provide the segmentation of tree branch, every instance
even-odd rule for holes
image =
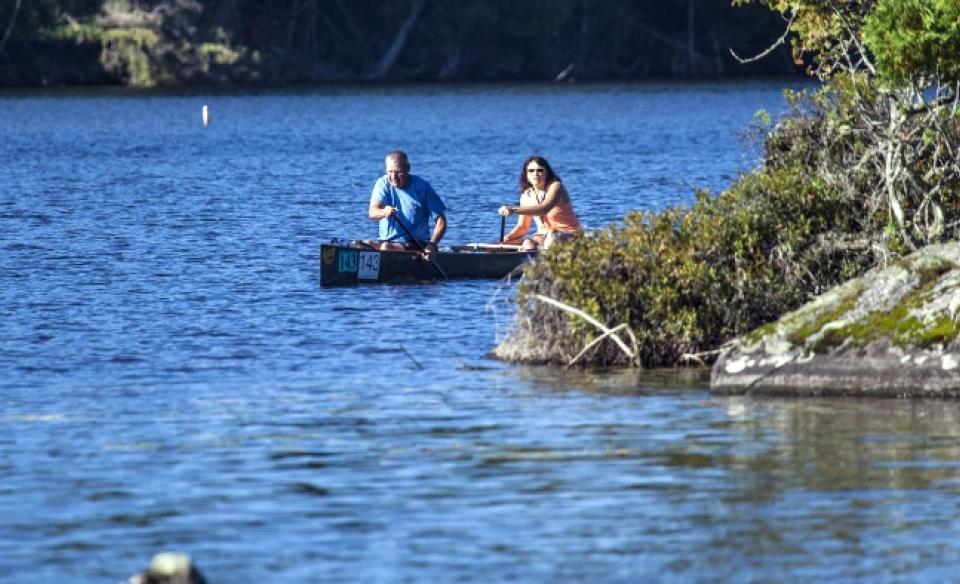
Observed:
[[[16,3],[14,7],[13,13],[2,40],[0,40],[0,54],[4,53],[5,46],[14,29],[17,16],[21,6],[22,0],[16,0]]]
[[[729,49],[732,56],[741,64],[745,64],[757,61],[767,56],[780,46],[784,44],[790,32],[790,28],[795,18],[795,14],[792,14],[786,24],[784,32],[772,45],[759,54],[748,58],[742,58],[736,54],[733,48]]]
[[[867,51],[860,41],[860,37],[845,17],[843,12],[835,5],[831,3],[830,7],[839,20],[849,36],[852,43],[856,45],[858,54],[862,63],[867,67],[871,74],[875,76],[877,72],[874,66],[870,60]]]
[[[381,79],[387,75],[394,65],[406,43],[410,31],[415,24],[425,4],[425,0],[415,0],[407,17],[395,36],[393,41],[378,65],[367,75],[368,80]]]

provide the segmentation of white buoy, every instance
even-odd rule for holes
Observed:
[[[209,125],[209,113],[208,106],[203,104],[202,109],[202,123],[205,128]]]

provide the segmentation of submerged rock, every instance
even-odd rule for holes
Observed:
[[[958,320],[960,309],[960,242],[927,247],[885,267],[881,267],[830,291],[796,311],[737,340],[715,363],[710,377],[713,392],[728,394],[825,395],[905,397],[960,397],[960,346]]]

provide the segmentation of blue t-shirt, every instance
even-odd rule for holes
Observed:
[[[428,182],[416,175],[409,175],[409,180],[406,186],[402,188],[392,186],[385,175],[379,178],[372,191],[371,200],[396,208],[407,229],[419,240],[426,241],[430,239],[431,235],[429,219],[445,213],[445,205]],[[387,217],[379,221],[379,240],[384,241],[407,240],[404,229],[396,224],[396,217]]]

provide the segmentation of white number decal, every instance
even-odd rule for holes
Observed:
[[[379,276],[380,260],[380,254],[376,252],[359,252],[359,262],[357,278],[365,280],[377,280]]]

